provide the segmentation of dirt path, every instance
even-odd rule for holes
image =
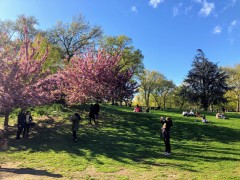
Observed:
[[[113,180],[117,179],[122,176],[128,177],[132,173],[128,171],[130,170],[125,170],[123,169],[117,172],[109,173],[105,173],[97,172],[95,168],[93,167],[89,167],[85,170],[80,172],[73,172],[65,177],[63,175],[55,173],[51,173],[45,170],[40,170],[29,168],[24,168],[18,167],[22,165],[15,163],[6,163],[8,164],[4,164],[0,165],[0,180],[50,180],[57,179],[62,180],[69,179],[78,180],[91,178],[96,179],[104,179],[102,180],[109,179]],[[117,176],[118,178],[115,177]]]

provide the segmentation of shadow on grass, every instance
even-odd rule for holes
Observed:
[[[0,172],[9,172],[17,174],[28,174],[38,176],[46,176],[55,178],[59,178],[63,177],[62,175],[58,174],[51,173],[44,170],[38,170],[30,168],[18,168],[20,169],[14,168],[0,168]]]
[[[146,161],[148,159],[160,159],[169,158],[184,161],[192,161],[192,158],[197,158],[202,160],[217,161],[231,160],[232,161],[239,161],[239,158],[234,158],[202,156],[198,155],[203,152],[207,152],[212,151],[213,153],[239,155],[234,150],[224,149],[225,148],[211,149],[196,145],[190,145],[186,146],[180,141],[185,140],[206,142],[215,141],[227,144],[233,142],[238,142],[240,137],[240,132],[226,127],[215,126],[214,123],[206,124],[188,121],[173,115],[174,125],[172,132],[173,146],[173,150],[179,149],[184,152],[195,151],[191,155],[182,153],[176,154],[170,157],[167,157],[162,154],[164,147],[163,142],[159,136],[161,126],[157,115],[149,113],[133,113],[127,108],[117,108],[108,106],[102,107],[102,108],[100,123],[98,126],[88,126],[86,122],[84,122],[83,128],[80,129],[78,133],[79,138],[77,143],[72,142],[71,132],[70,124],[64,120],[56,122],[50,118],[50,120],[37,121],[42,126],[36,126],[33,131],[30,139],[26,140],[17,141],[14,139],[10,139],[9,145],[12,147],[10,151],[29,150],[30,152],[46,152],[51,150],[56,152],[60,152],[64,151],[73,156],[82,156],[88,160],[100,164],[100,165],[105,163],[99,159],[99,156],[105,156],[112,159],[126,164],[143,162],[158,165],[154,162]],[[193,169],[174,164],[180,168],[194,171]],[[86,150],[91,153],[87,154],[86,155]],[[167,164],[170,166],[175,166],[172,164]]]
[[[174,138],[174,139],[179,141],[184,140],[200,141],[202,142],[215,141],[220,143],[229,144],[235,142],[239,142],[240,140],[240,131],[237,129],[235,129],[223,126],[218,126],[216,122],[205,123],[199,122],[195,122],[195,118],[189,118],[189,121],[184,121],[184,117],[171,116],[174,117],[172,118],[178,120],[174,122],[173,134]]]

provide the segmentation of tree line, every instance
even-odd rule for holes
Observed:
[[[240,88],[239,75],[239,65],[232,67],[220,67],[208,60],[202,50],[199,49],[193,61],[192,67],[182,85],[176,86],[172,80],[168,80],[164,75],[157,71],[150,71],[144,68],[143,59],[144,57],[141,50],[135,48],[132,44],[132,39],[124,35],[114,36],[105,36],[100,26],[91,26],[87,20],[81,15],[72,18],[71,23],[66,23],[59,21],[46,31],[38,29],[38,20],[32,16],[28,17],[24,15],[19,15],[15,21],[7,20],[0,20],[0,112],[5,115],[5,120],[4,125],[8,126],[8,117],[14,108],[21,108],[46,104],[62,100],[68,104],[86,103],[97,100],[107,101],[113,103],[117,102],[129,104],[138,91],[138,98],[144,105],[149,106],[153,103],[164,108],[186,108],[193,105],[205,109],[218,105],[223,106],[228,106],[239,111]]]
[[[101,28],[97,26],[92,26],[86,21],[82,15],[73,18],[71,23],[66,23],[59,21],[51,28],[45,31],[37,29],[38,22],[35,17],[28,17],[21,15],[14,21],[6,20],[0,22],[0,106],[1,113],[5,115],[5,120],[4,125],[7,126],[9,115],[14,108],[23,108],[47,104],[62,100],[68,104],[85,103],[98,100],[105,101],[123,101],[128,102],[136,91],[138,87],[137,83],[134,77],[140,72],[143,67],[142,61],[143,57],[141,51],[132,46],[132,39],[124,35],[116,36],[104,36]]]
[[[177,87],[172,81],[167,79],[164,75],[158,72],[145,70],[140,79],[141,84],[140,88],[140,92],[137,98],[137,103],[145,102],[144,103],[145,106],[157,106],[163,108],[193,109],[192,108],[202,110],[219,110],[223,107],[226,109],[233,111],[240,111],[240,74],[239,72],[240,64],[238,64],[233,67],[219,67],[217,63],[214,63],[209,60],[201,49],[198,49],[196,55],[193,59],[192,66],[182,84]]]

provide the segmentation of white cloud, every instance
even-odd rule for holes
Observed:
[[[173,15],[174,17],[178,15],[179,11],[178,7],[174,7],[173,10]]]
[[[173,15],[174,17],[180,14],[180,12],[181,14],[180,9],[183,4],[184,3],[179,3],[177,6],[173,7]]]
[[[149,5],[153,7],[153,8],[157,8],[157,6],[161,3],[165,1],[163,0],[150,0],[149,3]]]
[[[213,33],[216,34],[221,34],[222,30],[222,27],[221,26],[217,26],[213,29]]]
[[[185,15],[186,15],[192,10],[192,6],[189,6],[185,8]]]
[[[228,1],[225,6],[222,10],[223,11],[224,11],[229,8],[233,7],[236,3],[237,0],[228,0]]]
[[[210,3],[205,0],[199,2],[203,3],[202,4],[202,7],[198,14],[201,16],[206,17],[215,9],[215,4],[214,3]]]
[[[231,33],[233,30],[234,29],[238,27],[239,25],[240,27],[240,21],[236,20],[235,20],[231,22],[228,28],[228,32]]]
[[[137,13],[138,11],[136,7],[137,6],[132,6],[131,9],[132,12]]]

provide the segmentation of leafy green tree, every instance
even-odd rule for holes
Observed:
[[[163,106],[164,108],[166,107],[166,103],[169,96],[173,90],[175,86],[175,84],[171,81],[166,79],[166,77],[160,73],[158,73],[156,80],[155,79],[153,90],[151,94],[153,98],[158,106]]]
[[[27,26],[28,28],[28,36],[31,40],[41,31],[37,29],[37,27],[39,24],[37,19],[33,16],[31,16],[19,15],[15,21],[10,20],[6,20],[4,21],[0,20],[0,33],[2,34],[6,34],[8,38],[8,42],[7,43],[16,39],[18,39],[22,42],[23,42],[25,37],[24,32],[24,27]]]
[[[121,64],[123,68],[123,70],[131,68],[130,69],[133,71],[134,75],[138,76],[139,74],[143,72],[144,66],[142,61],[144,57],[142,53],[138,48],[136,51],[134,46],[132,46],[132,39],[124,35],[119,35],[121,36],[106,36],[100,39],[99,44],[101,48],[105,49],[108,53],[113,54],[121,55],[122,59],[121,57],[120,65]]]
[[[6,20],[4,21],[0,20],[0,33],[3,37],[4,35],[4,38],[1,38],[0,41],[0,46],[4,46],[10,43],[13,36],[15,32],[14,29],[14,22],[10,20]]]
[[[160,106],[162,106],[161,100],[162,101],[161,95],[163,94],[163,85],[166,78],[160,73],[156,76],[158,76],[156,79],[155,83],[154,81],[154,86],[152,91],[151,94],[155,102],[155,105]]]
[[[73,18],[71,23],[63,23],[62,21],[58,21],[55,26],[48,30],[48,37],[50,42],[59,46],[62,50],[67,58],[68,63],[73,56],[73,55],[77,53],[78,52],[82,52],[90,45],[94,45],[95,41],[102,35],[102,31],[100,27],[96,26],[92,27],[90,27],[89,23],[86,21],[82,15],[77,16]]]
[[[175,87],[175,83],[174,85],[173,81],[169,80],[164,80],[161,86],[162,86],[162,91],[161,89],[162,94],[161,95],[163,102],[163,107],[166,108],[166,103],[169,97],[172,93]]]
[[[156,87],[156,81],[161,78],[162,78],[163,75],[156,71],[154,71],[144,70],[139,79],[140,79],[140,92],[142,95],[145,102],[145,105],[148,106],[150,105],[150,97]]]
[[[228,76],[227,81],[228,84],[231,88],[230,92],[228,94],[232,100],[236,102],[236,111],[240,111],[240,64],[238,64],[233,67],[226,67],[222,69],[227,72]]]
[[[222,69],[218,68],[217,64],[215,64],[207,59],[205,55],[201,49],[198,49],[197,52],[198,53],[195,57],[193,61],[192,68],[188,73],[187,77],[184,81],[184,84],[182,89],[180,93],[180,95],[187,99],[190,102],[199,104],[205,110],[207,110],[210,105],[215,105],[221,103],[226,103],[226,99],[224,95],[229,88],[226,82],[228,76],[227,75]]]
[[[186,95],[186,94],[181,95],[183,86],[181,85],[179,86],[174,88],[172,99],[173,102],[175,107],[181,109],[190,109],[190,105],[186,98],[185,99]]]
[[[33,46],[34,48],[38,47],[38,52],[35,56],[36,60],[37,59],[42,56],[48,51],[48,55],[46,60],[43,65],[43,71],[48,70],[49,70],[53,73],[56,73],[58,69],[64,66],[62,59],[61,60],[62,54],[61,50],[59,47],[55,46],[48,42],[47,38],[43,36],[39,33],[35,38],[33,42]]]

